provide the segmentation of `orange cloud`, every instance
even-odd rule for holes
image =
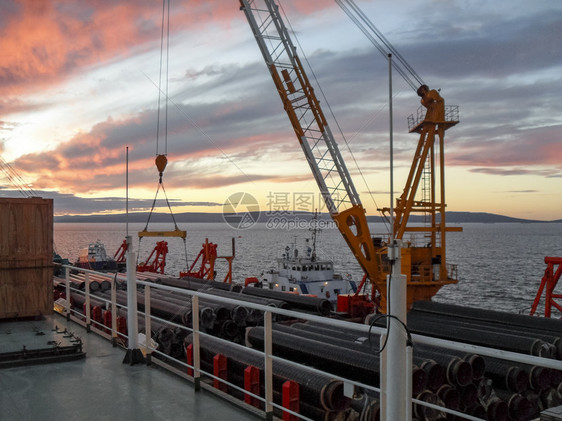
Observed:
[[[70,0],[15,0],[3,12],[0,34],[0,49],[2,56],[0,63],[0,95],[20,95],[62,80],[86,67],[104,63],[116,57],[135,54],[148,48],[160,48],[162,3],[151,1],[114,1],[85,0],[77,2]],[[244,19],[235,0],[230,3],[182,0],[171,2],[170,31],[194,30],[210,23],[228,26],[234,18]],[[305,13],[320,9],[316,2],[298,2],[287,6],[296,8],[298,12]],[[314,6],[304,6],[300,3],[314,3]]]

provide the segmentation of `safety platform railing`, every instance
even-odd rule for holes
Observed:
[[[143,320],[146,340],[142,347],[148,364],[158,364],[193,382],[196,391],[203,387],[224,397],[228,396],[222,391],[224,385],[245,399],[235,401],[247,409],[263,415],[265,419],[273,419],[274,412],[283,414],[284,419],[314,420],[298,412],[298,399],[289,397],[280,404],[274,402],[273,371],[274,364],[284,364],[299,372],[325,376],[342,383],[344,396],[352,398],[358,390],[366,396],[381,396],[385,389],[384,375],[378,381],[380,387],[360,381],[350,371],[349,376],[338,375],[283,358],[273,353],[274,319],[287,318],[309,321],[333,329],[360,331],[368,338],[374,333],[380,335],[380,348],[386,339],[386,330],[376,326],[356,323],[273,307],[246,301],[241,301],[222,296],[159,284],[152,281],[137,279],[137,285],[143,289],[144,295],[142,302],[143,311],[137,312],[139,320]],[[65,278],[57,278],[54,283],[65,290],[65,298],[55,301],[57,311],[91,331],[110,339],[114,345],[124,344],[129,337],[118,324],[118,313],[127,308],[117,300],[117,286],[126,279],[124,274],[107,274],[65,265]],[[240,305],[263,314],[263,351],[245,346],[219,338],[203,331],[201,325],[200,312],[203,302],[214,302],[232,306]],[[211,372],[202,368],[201,341],[210,338],[218,344],[223,343],[241,352],[261,359],[263,368],[264,392],[260,393],[259,388],[242,387],[222,377],[219,370]],[[525,364],[562,371],[562,362],[557,360],[413,334],[413,345],[425,345]],[[161,323],[192,335],[192,355],[185,360],[175,358],[152,345],[152,323]],[[191,307],[191,326],[155,316],[151,312],[154,292],[159,290],[171,292],[178,297],[184,297],[186,305]],[[428,402],[414,397],[410,406],[434,411],[467,420],[480,421],[484,419],[435,403]],[[111,282],[110,293],[103,296],[94,293],[92,286],[101,281]],[[101,319],[91,310],[92,304],[99,306],[100,301],[105,305],[105,314],[111,314],[111,321]],[[83,296],[82,311],[72,307],[70,297]],[[412,353],[408,352],[410,360],[408,367],[412,367]],[[380,367],[371,367],[373,371],[381,373]],[[411,381],[413,372],[409,371],[408,376]],[[81,273],[77,278],[74,273]],[[292,387],[288,384],[287,391]]]
[[[417,127],[424,121],[427,110],[424,106],[419,106],[415,114],[411,114],[407,117],[408,127],[408,131],[412,131]],[[459,123],[459,105],[445,105],[445,117],[444,121],[448,123]]]

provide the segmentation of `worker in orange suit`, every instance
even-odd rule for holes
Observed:
[[[445,121],[444,109],[445,107],[444,100],[439,94],[436,90],[430,90],[428,86],[424,84],[418,88],[417,93],[421,98],[421,103],[427,110],[425,118],[425,121],[434,122],[436,123]]]
[[[437,132],[441,142],[444,140],[444,135],[445,107],[444,100],[436,90],[430,90],[427,85],[423,84],[418,88],[417,93],[421,98],[421,104],[427,109],[424,122],[439,123],[437,126]],[[425,125],[425,130],[429,129],[429,125]]]

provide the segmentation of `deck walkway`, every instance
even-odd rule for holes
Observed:
[[[72,361],[4,368],[0,368],[0,419],[8,421],[63,420],[69,421],[76,420],[126,420],[145,421],[200,420],[243,421],[263,418],[219,397],[205,389],[195,393],[192,383],[156,365],[147,366],[143,364],[131,365],[122,363],[126,351],[121,348],[112,346],[110,342],[95,333],[87,333],[83,327],[55,313],[39,321],[0,322],[0,352],[12,349],[15,336],[28,343],[39,340],[48,341],[50,332],[57,327],[59,331],[66,329],[82,339],[86,357]],[[46,335],[36,335],[41,331]]]

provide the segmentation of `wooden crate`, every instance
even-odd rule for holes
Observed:
[[[0,319],[19,317],[27,317],[51,314],[53,310],[53,199],[31,198],[0,198]]]

